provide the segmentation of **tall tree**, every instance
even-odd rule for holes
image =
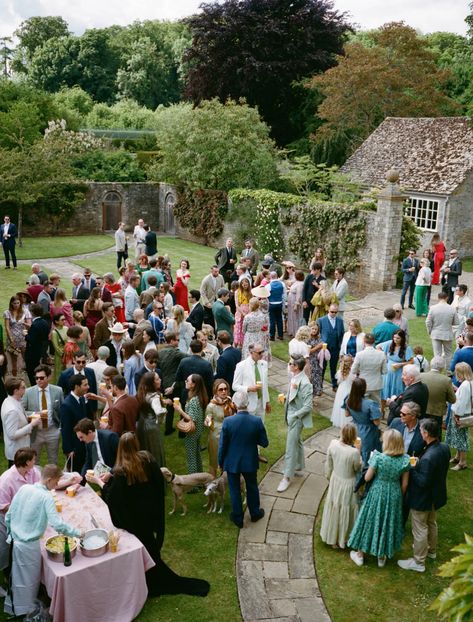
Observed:
[[[279,144],[286,144],[295,138],[294,130],[288,120],[293,103],[292,83],[325,70],[334,64],[334,55],[341,53],[344,36],[349,29],[344,15],[336,12],[330,0],[227,0],[223,3],[203,4],[201,13],[188,19],[193,39],[184,59],[188,66],[186,81],[186,94],[196,103],[216,96],[223,102],[230,97],[234,99],[245,97],[250,105],[257,106],[264,120],[271,126],[273,134]]]
[[[14,34],[19,39],[19,43],[13,65],[13,69],[18,72],[27,72],[29,64],[37,49],[41,48],[48,40],[69,35],[68,24],[62,17],[56,16],[48,16],[46,17],[32,17],[22,22]]]
[[[373,47],[366,47],[360,43],[350,43],[345,46],[345,55],[338,57],[338,65],[313,78],[310,84],[324,94],[325,98],[316,113],[325,123],[315,132],[315,139],[327,154],[332,149],[336,154],[335,162],[339,163],[371,133],[386,116],[438,116],[458,113],[459,106],[442,91],[449,77],[448,73],[437,68],[434,54],[429,50],[427,42],[418,36],[415,30],[401,23],[389,23],[373,34],[374,42]]]

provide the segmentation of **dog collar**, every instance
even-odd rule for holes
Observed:
[[[172,473],[172,477],[170,481],[172,482],[175,478],[175,473]]]

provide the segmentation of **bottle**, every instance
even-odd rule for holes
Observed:
[[[64,566],[69,567],[67,566],[71,566],[72,561],[71,560],[71,555],[69,545],[68,538],[66,535],[65,539],[64,550]]]

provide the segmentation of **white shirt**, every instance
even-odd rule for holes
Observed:
[[[136,244],[144,244],[145,236],[146,236],[146,232],[142,226],[136,225],[135,224],[133,236],[136,242]]]
[[[9,230],[10,223],[6,224],[5,222],[4,227],[4,229],[3,234],[5,238],[8,234],[8,230]]]

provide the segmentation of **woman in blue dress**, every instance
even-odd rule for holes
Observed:
[[[412,364],[414,355],[411,347],[406,344],[406,332],[399,328],[393,335],[392,340],[381,343],[376,347],[384,352],[387,358],[387,364],[388,372],[384,378],[384,384],[382,392],[382,408],[384,407],[386,400],[394,395],[397,396],[404,392],[405,386],[402,380],[402,368],[408,364]]]
[[[372,484],[362,505],[349,539],[348,544],[352,549],[350,556],[353,562],[358,566],[362,566],[364,562],[364,554],[370,554],[378,558],[378,567],[384,567],[387,558],[392,558],[395,552],[401,548],[403,535],[402,495],[406,492],[408,483],[410,464],[409,456],[405,454],[403,437],[397,430],[387,429],[383,435],[383,453],[375,452],[369,461],[369,467],[365,476],[367,482],[372,480]]]
[[[357,429],[358,436],[361,440],[361,453],[364,465],[367,465],[372,451],[381,449],[379,426],[382,415],[378,403],[371,399],[365,398],[366,388],[366,381],[362,378],[354,378],[349,394],[345,400],[343,406],[347,417],[352,417]]]

